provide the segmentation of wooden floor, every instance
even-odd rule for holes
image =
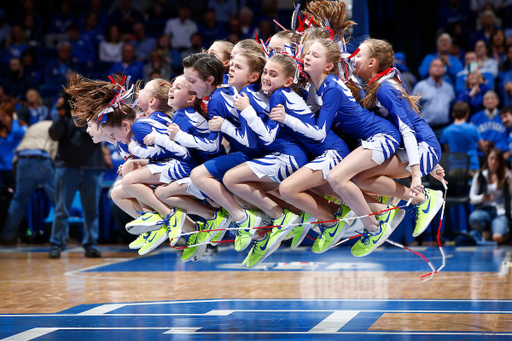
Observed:
[[[449,266],[429,281],[421,282],[419,277],[430,270],[424,261],[412,272],[400,265],[416,256],[404,251],[399,255],[395,249],[383,271],[378,266],[380,257],[374,257],[368,263],[352,258],[355,271],[343,266],[337,271],[326,271],[325,264],[338,262],[340,254],[330,250],[319,262],[315,254],[306,249],[292,253],[283,251],[278,257],[292,257],[291,262],[275,263],[287,270],[280,271],[273,269],[254,271],[227,267],[225,271],[216,266],[221,263],[233,264],[234,250],[228,250],[206,257],[195,264],[179,262],[177,251],[170,251],[168,247],[161,247],[147,257],[139,257],[136,252],[111,247],[103,249],[103,259],[86,259],[79,248],[63,253],[61,259],[49,259],[44,247],[36,248],[0,248],[0,315],[0,322],[10,315],[31,314],[55,314],[82,305],[97,305],[143,302],[164,302],[177,300],[232,299],[268,299],[285,300],[332,299],[367,302],[389,302],[419,300],[418,312],[407,309],[397,312],[390,308],[381,308],[382,313],[360,335],[380,335],[385,332],[414,332],[460,332],[468,332],[471,339],[491,333],[512,339],[512,276],[510,269],[510,249],[485,250],[492,265],[488,270],[484,261],[480,266],[482,271],[464,270],[472,259],[462,256],[462,264],[451,271]],[[496,308],[456,309],[452,312],[436,306],[440,302],[457,304],[468,301],[480,304],[495,303]],[[7,327],[5,321],[1,325],[0,340],[16,333]],[[459,262],[455,250],[448,253],[447,262]],[[373,264],[375,270],[369,271],[358,264]],[[434,256],[438,266],[441,258]],[[342,255],[348,257],[346,247]],[[41,327],[35,321],[33,328]],[[435,255],[436,250],[431,250],[431,255]],[[308,257],[312,263],[304,262]],[[267,261],[272,262],[273,254]],[[299,266],[296,272],[293,266]],[[476,253],[471,256],[481,257]]]

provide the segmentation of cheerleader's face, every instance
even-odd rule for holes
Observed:
[[[289,41],[281,37],[274,37],[276,36],[272,37],[269,43],[268,48],[269,52],[271,52],[275,50],[276,53],[282,52],[284,49],[284,45]]]
[[[176,110],[190,106],[193,101],[195,96],[189,94],[186,78],[182,76],[178,76],[175,80],[169,90],[168,97],[168,105],[172,107]]]
[[[324,73],[328,73],[331,68],[332,70],[332,63],[327,63],[327,49],[321,43],[315,42],[309,49],[304,59],[304,70],[312,77],[320,75]]]
[[[228,68],[230,63],[230,59],[226,60],[223,59],[224,52],[221,45],[216,42],[217,43],[213,43],[207,52],[212,55],[216,57],[219,61],[221,61],[225,68],[226,69]]]
[[[184,68],[184,77],[186,78],[187,82],[188,89],[193,92],[196,93],[197,97],[202,98],[209,95],[212,90],[212,84],[215,77],[212,76],[207,77],[206,81],[201,78],[197,70],[193,68]]]
[[[137,105],[142,109],[142,111],[146,112],[148,111],[150,106],[150,102],[155,99],[153,95],[154,93],[155,81],[151,81],[147,83],[143,89],[139,90],[139,93]]]
[[[264,68],[261,80],[262,88],[263,91],[268,92],[270,96],[274,91],[280,88],[290,86],[293,82],[293,78],[289,77],[286,77],[283,66],[277,62],[269,60],[266,64]]]
[[[251,74],[249,65],[246,57],[239,55],[237,55],[233,60],[229,69],[229,73],[228,84],[234,87],[239,91],[248,84],[250,83]]]
[[[370,57],[370,48],[365,44],[359,45],[359,51],[354,58],[355,59],[354,74],[358,75],[368,82],[372,77],[372,71],[374,67],[375,63],[375,59]]]
[[[102,125],[103,124],[98,124],[95,119],[92,119],[87,122],[87,128],[86,132],[90,135],[94,143],[100,143],[100,142],[109,140],[107,135],[104,131]]]
[[[106,125],[103,126],[103,129],[107,136],[114,141],[118,141],[125,144],[129,144],[131,138],[133,134],[132,135],[131,124],[127,121],[123,121],[120,127],[114,127]]]

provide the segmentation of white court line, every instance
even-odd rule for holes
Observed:
[[[125,304],[106,304],[99,306],[86,311],[82,312],[76,315],[87,316],[88,316],[95,315],[93,316],[102,315],[109,312],[110,312],[114,310],[119,309],[125,306]]]
[[[359,311],[354,311],[349,310],[345,311],[336,311],[334,312],[314,327],[308,331],[310,333],[329,333],[336,332],[340,329],[359,313]]]
[[[196,331],[201,329],[203,327],[179,327],[175,328],[172,328],[169,330],[163,333],[164,334],[187,334],[196,332]]]
[[[28,341],[53,332],[58,330],[58,328],[34,328],[27,331],[20,333],[14,335],[0,340],[1,341]]]
[[[134,257],[132,258],[116,258],[111,261],[96,265],[79,269],[70,271],[64,273],[65,276],[77,276],[79,272],[84,272],[90,270],[92,270],[106,266],[107,266],[120,263],[129,261],[137,258]]]

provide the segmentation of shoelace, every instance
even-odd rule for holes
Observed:
[[[365,245],[369,245],[370,241],[371,235],[368,231],[364,230],[363,230],[361,238],[361,242]]]

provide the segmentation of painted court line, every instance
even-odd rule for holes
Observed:
[[[94,315],[96,316],[105,314],[114,310],[119,309],[125,306],[125,304],[106,304],[91,309],[78,314],[76,315],[89,316]]]
[[[336,311],[322,321],[309,331],[311,333],[331,333],[336,332],[340,329],[360,312],[358,311],[352,311],[349,310],[345,311]]]
[[[27,331],[8,337],[0,340],[1,341],[28,341],[53,332],[58,330],[58,328],[34,328]]]
[[[175,328],[172,328],[169,330],[163,333],[164,334],[187,334],[196,332],[196,331],[201,329],[202,327],[179,327]]]

